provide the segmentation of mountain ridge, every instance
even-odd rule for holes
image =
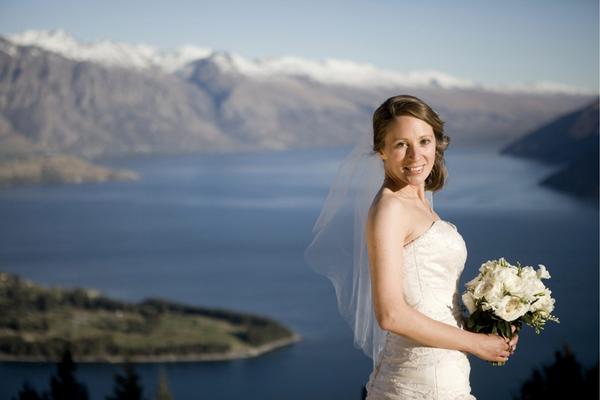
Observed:
[[[0,37],[0,144],[6,153],[63,153],[90,159],[111,155],[168,153],[260,151],[351,145],[359,135],[370,134],[372,112],[385,98],[402,93],[410,93],[428,102],[446,122],[445,128],[454,145],[474,147],[504,143],[556,116],[574,109],[589,101],[590,96],[529,93],[512,94],[491,92],[474,88],[413,87],[401,86],[359,88],[347,85],[324,84],[305,76],[278,75],[258,78],[222,66],[231,59],[226,53],[190,62],[173,74],[158,69],[142,70],[110,67],[89,61],[76,61],[35,46],[22,46]]]
[[[107,40],[83,44],[63,29],[55,30],[32,30],[6,35],[7,39],[16,44],[39,47],[48,51],[52,51],[75,61],[89,61],[99,63],[103,65],[137,69],[158,69],[168,73],[175,73],[189,63],[207,58],[217,59],[221,67],[256,79],[277,76],[306,77],[322,84],[338,84],[364,88],[375,87],[383,87],[392,85],[416,87],[468,88],[510,93],[552,93],[587,94],[591,93],[564,84],[553,82],[533,82],[517,85],[487,85],[467,79],[456,77],[444,72],[431,69],[404,72],[376,67],[370,64],[332,58],[321,60],[313,60],[291,55],[265,57],[253,59],[247,58],[233,52],[220,51],[188,44],[179,47],[174,50],[160,50],[148,44],[132,44]]]

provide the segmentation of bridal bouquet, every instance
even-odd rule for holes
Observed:
[[[508,263],[503,257],[499,259],[487,261],[481,265],[478,276],[466,284],[466,290],[461,297],[470,314],[466,324],[469,331],[476,332],[497,334],[505,338],[510,339],[518,333],[523,323],[533,327],[538,335],[543,328],[546,322],[551,321],[559,322],[558,318],[551,314],[554,309],[555,300],[551,296],[551,291],[543,284],[542,279],[549,279],[550,275],[543,264],[539,264],[539,269],[535,270],[530,266],[521,266],[518,261],[516,266]],[[493,366],[505,364],[492,362]],[[512,326],[516,328],[513,333]]]

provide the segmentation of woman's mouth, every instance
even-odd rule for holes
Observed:
[[[403,169],[410,175],[417,175],[423,172],[425,164],[420,166],[416,167],[404,167]]]

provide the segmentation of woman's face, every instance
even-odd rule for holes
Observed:
[[[379,152],[384,164],[385,172],[396,181],[416,186],[424,185],[426,179],[433,169],[436,151],[436,138],[432,127],[424,121],[410,116],[401,116],[395,118],[388,128],[383,149]]]

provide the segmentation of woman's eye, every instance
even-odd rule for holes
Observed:
[[[422,142],[423,143],[428,144],[432,141],[429,139],[424,139]]]
[[[400,147],[405,145],[405,143],[401,142],[397,144],[396,147]]]

